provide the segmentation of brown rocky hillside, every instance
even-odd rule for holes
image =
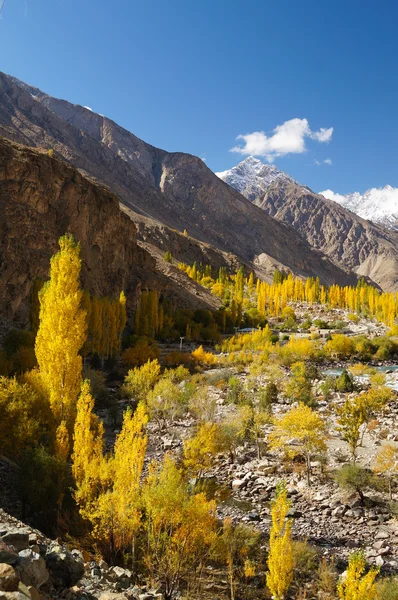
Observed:
[[[66,232],[71,232],[82,245],[82,277],[84,287],[94,294],[114,296],[125,289],[131,309],[141,289],[147,287],[158,290],[174,300],[176,305],[188,308],[204,307],[212,309],[217,307],[217,299],[176,267],[155,256],[137,243],[135,226],[131,219],[120,211],[118,199],[105,188],[90,181],[63,161],[48,156],[46,152],[31,149],[0,138],[0,209],[2,217],[0,224],[0,313],[2,317],[24,325],[27,323],[32,285],[37,278],[47,279],[50,257],[56,252],[58,238]]]
[[[112,121],[87,109],[51,97],[6,75],[0,74],[0,134],[15,141],[36,147],[54,149],[54,155],[67,161],[90,178],[107,185],[119,198],[132,220],[144,224],[139,226],[139,235],[145,243],[163,249],[166,242],[171,236],[170,229],[181,232],[187,228],[192,244],[196,240],[224,253],[233,254],[242,262],[256,267],[257,273],[267,279],[276,267],[287,269],[302,276],[318,275],[324,283],[355,283],[355,276],[338,266],[321,252],[312,248],[295,230],[274,219],[224,183],[198,158],[187,154],[165,152],[147,144]],[[200,245],[199,255],[204,247]],[[185,259],[181,251],[180,258]]]

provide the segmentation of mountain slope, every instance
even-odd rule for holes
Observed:
[[[0,224],[0,314],[3,319],[25,326],[28,321],[32,287],[36,279],[47,279],[50,258],[58,249],[58,238],[66,232],[71,232],[81,244],[82,258],[82,281],[84,288],[95,294],[114,297],[122,288],[126,292],[129,310],[135,309],[135,301],[142,288],[149,287],[165,294],[179,306],[190,308],[204,307],[214,309],[218,306],[218,300],[204,288],[191,280],[178,268],[158,260],[138,244],[136,238],[136,229],[132,221],[120,211],[118,199],[105,188],[90,181],[64,162],[48,156],[46,152],[35,150],[0,138],[0,209],[2,217]]]
[[[353,277],[335,265],[320,252],[315,250],[292,229],[273,219],[215,176],[199,158],[184,153],[168,153],[147,144],[108,119],[81,107],[51,97],[2,73],[0,77],[0,133],[6,137],[33,146],[54,149],[54,155],[61,157],[95,180],[106,184],[119,198],[134,222],[145,222],[148,237],[152,228],[166,227],[182,231],[187,228],[189,235],[224,252],[235,254],[244,263],[255,265],[260,275],[270,278],[275,267],[286,268],[301,276],[318,275],[324,283],[338,282],[343,283],[354,282]]]
[[[372,188],[368,190],[362,195],[357,192],[345,195],[337,194],[330,190],[326,190],[319,193],[326,198],[332,200],[361,217],[372,221],[375,223],[391,228],[398,229],[398,189],[388,185],[383,188]]]
[[[385,290],[398,290],[398,233],[365,220],[334,202],[314,193],[308,188],[301,185],[279,171],[277,176],[268,184],[268,166],[266,166],[263,190],[259,185],[260,192],[252,199],[253,203],[278,220],[291,226],[297,231],[313,246],[323,252],[341,266],[353,270],[360,276],[367,276]],[[249,196],[249,192],[253,187],[253,175],[251,171],[244,193]],[[241,187],[244,183],[238,182]]]

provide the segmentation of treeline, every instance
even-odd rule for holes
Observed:
[[[345,309],[375,318],[392,328],[398,316],[398,293],[381,292],[363,280],[359,280],[357,287],[333,285],[328,288],[320,284],[319,277],[304,279],[279,271],[275,271],[273,283],[269,284],[259,279],[255,279],[253,273],[245,278],[242,266],[236,273],[227,274],[225,268],[220,268],[216,274],[210,265],[190,266],[180,262],[179,268],[187,273],[189,277],[211,290],[223,303],[230,311],[232,319],[234,325],[241,325],[243,316],[252,324],[259,322],[266,316],[278,317],[289,302],[297,302],[320,303],[333,308]]]

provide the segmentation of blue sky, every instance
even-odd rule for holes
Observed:
[[[113,119],[146,141],[170,151],[185,151],[205,158],[209,167],[215,171],[224,170],[238,163],[246,154],[229,151],[235,146],[260,153],[262,161],[273,160],[277,166],[317,191],[329,188],[342,193],[387,185],[398,186],[397,151],[398,129],[398,38],[396,31],[398,8],[394,2],[381,0],[376,4],[367,0],[302,1],[234,0],[147,0],[138,2],[133,0],[6,0],[0,20],[0,69],[40,88],[50,94],[84,105]],[[264,132],[238,141],[236,136]]]

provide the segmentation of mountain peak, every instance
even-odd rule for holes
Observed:
[[[355,192],[344,195],[336,193],[331,190],[326,190],[320,193],[325,197],[336,202],[345,208],[355,213],[363,218],[388,227],[397,229],[398,223],[398,188],[394,188],[390,185],[387,185],[382,188],[372,188],[363,193]]]
[[[274,165],[265,164],[260,160],[250,155],[232,168],[223,172],[216,173],[216,175],[226,183],[241,193],[250,200],[253,201],[271,185],[276,179],[288,182],[294,181],[290,176],[280,170]]]

